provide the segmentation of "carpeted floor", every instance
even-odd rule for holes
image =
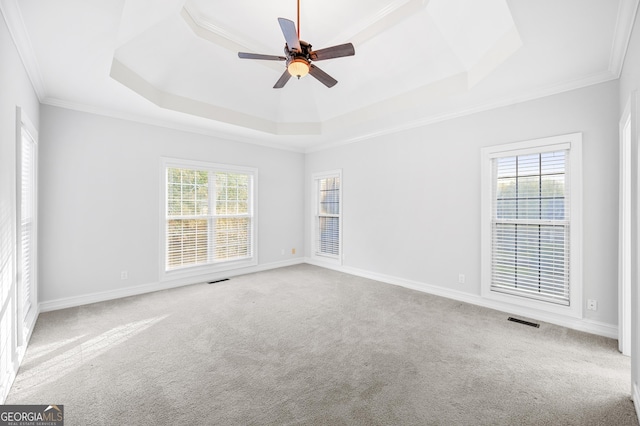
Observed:
[[[507,321],[507,314],[308,265],[296,266],[238,277],[216,284],[203,284],[41,314],[22,366],[6,404],[64,404],[66,425],[433,425],[639,425],[630,398],[630,359],[619,354],[616,341],[543,323],[539,329]]]

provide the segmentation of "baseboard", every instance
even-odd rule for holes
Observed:
[[[504,312],[558,325],[580,331],[615,339],[619,338],[617,325],[609,324],[587,319],[581,319],[573,318],[529,308],[515,307],[507,303],[486,299],[479,295],[472,294],[448,288],[405,279],[346,266],[327,263],[315,259],[305,258],[306,263],[354,275],[427,293]]]
[[[322,261],[314,258],[296,258],[290,260],[259,265],[252,267],[200,277],[152,283],[84,295],[41,302],[39,306],[39,312],[45,312],[73,307],[131,296],[204,282],[208,280],[212,280],[285,267],[306,263],[390,284],[396,285],[434,295],[505,312],[514,315],[519,315],[585,332],[615,339],[619,338],[617,326],[587,319],[578,319],[522,307],[515,308],[510,304],[486,299],[481,296],[443,287],[346,266]]]
[[[634,383],[633,386],[633,395],[632,397],[634,404],[637,416],[640,421],[640,388],[638,383]]]
[[[128,287],[112,290],[92,293],[84,295],[57,299],[49,301],[39,302],[39,312],[46,312],[85,305],[158,291],[190,285],[214,280],[263,271],[304,263],[304,258],[296,258],[290,260],[263,264],[241,269],[221,272],[204,276],[187,278],[176,280],[157,282]]]

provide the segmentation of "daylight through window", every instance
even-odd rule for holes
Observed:
[[[339,173],[319,176],[315,177],[317,204],[315,220],[315,254],[322,256],[339,258],[341,251],[341,178]]]
[[[492,160],[493,176],[492,221],[492,256],[491,289],[495,291],[507,292],[561,304],[569,305],[569,240],[570,216],[568,183],[567,150],[495,158]]]
[[[253,258],[253,243],[253,187],[254,177],[252,173],[221,170],[177,167],[166,167],[166,271],[192,266],[223,263]]]

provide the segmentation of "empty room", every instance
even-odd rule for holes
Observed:
[[[0,0],[0,424],[97,425],[300,425],[637,425],[640,412],[640,95],[640,0],[329,0],[223,1],[187,0]]]

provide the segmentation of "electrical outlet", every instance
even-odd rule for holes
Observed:
[[[458,277],[458,283],[460,284],[464,284],[465,282],[465,275],[463,274],[459,274]]]
[[[587,305],[587,309],[590,310],[597,311],[597,300],[589,299],[588,298]]]
[[[128,278],[128,271],[124,270],[125,271],[121,271],[120,278],[121,276],[121,280],[127,280]]]

